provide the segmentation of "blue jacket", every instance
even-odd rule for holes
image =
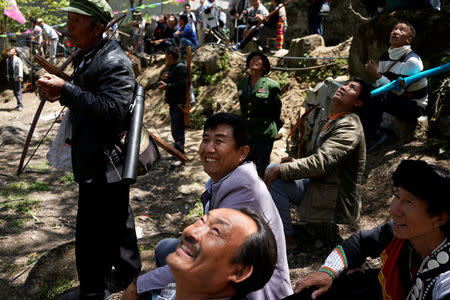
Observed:
[[[187,24],[183,27],[178,29],[179,30],[177,31],[182,33],[178,35],[178,38],[185,38],[189,40],[193,43],[194,46],[198,46],[198,42],[196,34],[193,30],[191,26],[192,25]],[[175,35],[174,36],[175,38]]]

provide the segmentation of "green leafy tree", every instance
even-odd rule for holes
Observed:
[[[21,24],[11,18],[7,18],[7,31],[14,33],[14,32],[27,30],[31,25],[29,21],[32,18],[42,18],[44,22],[50,25],[54,25],[64,23],[66,14],[60,10],[60,9],[69,5],[69,0],[44,0],[40,2],[33,0],[16,0],[19,9],[22,13],[27,21],[24,25]],[[8,0],[0,0],[0,7],[7,4]]]

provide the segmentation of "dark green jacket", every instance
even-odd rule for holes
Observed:
[[[281,104],[280,96],[281,92],[279,84],[275,81],[266,77],[261,77],[252,89],[251,94],[248,96],[248,84],[251,77],[249,77],[240,81],[237,86],[241,111],[243,118],[248,122],[254,141],[259,141],[267,139],[272,139],[277,135],[278,129],[275,122],[280,119],[282,103]]]
[[[186,95],[187,85],[188,77],[187,79],[188,73],[187,66],[181,61],[179,61],[174,64],[168,67],[167,70],[169,73],[169,77],[164,81],[167,83],[166,98],[166,102],[171,105],[185,104],[186,100]]]

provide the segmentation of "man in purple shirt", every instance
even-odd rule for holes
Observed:
[[[205,172],[211,177],[206,184],[206,190],[201,197],[205,213],[221,208],[230,208],[237,209],[248,208],[261,215],[274,234],[276,241],[278,257],[274,273],[267,284],[262,288],[247,295],[248,300],[277,300],[292,294],[286,252],[286,247],[281,218],[269,192],[264,183],[259,177],[253,163],[246,160],[250,150],[250,134],[246,122],[241,118],[235,115],[227,113],[219,113],[208,118],[205,123],[203,136],[199,149],[200,158]],[[140,276],[137,280],[137,293],[140,294],[165,288],[168,283],[176,282],[167,264]],[[178,239],[164,239],[160,244],[164,244],[165,249],[161,251],[158,243],[155,252],[155,259],[158,265],[165,262],[166,255],[175,250],[178,245]]]

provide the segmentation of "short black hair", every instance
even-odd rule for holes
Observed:
[[[182,19],[186,25],[188,23],[188,19],[187,15],[182,14],[182,15],[179,16],[179,20],[181,21]]]
[[[416,31],[412,24],[407,21],[400,21],[395,24],[402,24],[400,23],[407,25],[410,29],[411,33],[410,38],[411,36],[413,40],[414,39],[416,35]]]
[[[188,6],[190,8],[191,7],[189,3],[187,3],[183,6],[185,7]]]
[[[174,46],[171,46],[167,48],[165,52],[173,57],[177,60],[178,60],[181,54],[179,48]]]
[[[211,116],[205,121],[204,128],[204,132],[209,129],[215,129],[218,125],[225,124],[231,126],[233,129],[233,136],[236,144],[236,148],[244,146],[251,146],[251,138],[249,129],[247,123],[240,117],[234,114],[228,113],[218,113]]]
[[[360,99],[363,103],[367,103],[370,100],[371,96],[371,87],[367,82],[362,79],[357,77],[354,77],[349,81],[353,81],[359,83],[361,86],[361,91],[359,97],[359,101]]]
[[[446,211],[450,216],[450,202],[447,197],[450,195],[450,173],[446,170],[440,167],[428,164],[428,163],[422,160],[403,160],[394,172],[392,176],[395,187],[401,187],[405,189],[409,192],[423,200],[428,204],[427,212],[432,216],[438,215]],[[450,238],[450,219],[445,224],[441,226],[441,230]]]
[[[238,293],[231,299],[240,299],[245,297],[249,293],[261,289],[270,279],[276,267],[278,257],[276,240],[272,231],[264,219],[255,212],[247,208],[239,209],[239,211],[251,218],[257,224],[257,232],[246,238],[239,250],[232,259],[231,263],[236,264],[240,264],[246,266],[252,266],[253,268],[252,274],[245,280],[239,283],[233,284],[234,287]]]

